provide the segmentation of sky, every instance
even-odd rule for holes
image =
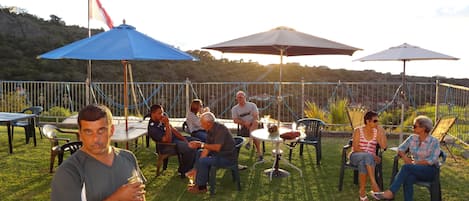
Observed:
[[[284,63],[296,62],[307,66],[327,66],[332,69],[363,70],[373,70],[384,73],[399,74],[403,71],[403,63],[398,61],[383,61],[361,62],[353,60],[405,43],[459,58],[457,61],[447,60],[411,61],[406,64],[406,75],[425,76],[443,76],[449,78],[469,78],[469,54],[466,50],[469,46],[469,0],[395,0],[391,1],[375,0],[292,0],[288,1],[274,0],[203,0],[199,1],[187,0],[100,0],[117,27],[125,19],[127,24],[134,26],[139,31],[158,40],[179,48],[183,51],[201,49],[203,47],[233,39],[269,30],[279,26],[286,26],[301,32],[320,37],[362,49],[351,56],[333,55],[297,56],[284,58]],[[58,16],[68,25],[88,26],[87,8],[88,0],[0,0],[1,6],[16,6],[24,9],[31,14],[49,21],[51,14]],[[262,64],[278,64],[280,60],[279,56],[220,53],[216,51],[208,50],[217,59],[223,58],[258,62]],[[103,23],[91,22],[92,28],[107,27]]]

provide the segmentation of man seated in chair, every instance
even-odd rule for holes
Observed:
[[[207,183],[209,178],[209,174],[211,166],[227,166],[232,165],[235,161],[235,142],[229,130],[225,125],[215,122],[215,118],[214,114],[210,112],[206,112],[201,115],[201,124],[204,129],[207,130],[207,138],[206,143],[195,141],[190,142],[189,145],[192,149],[203,149],[195,166],[195,170],[189,173],[187,177],[193,177],[195,174],[195,186],[188,187],[188,191],[192,193],[203,193],[207,191]]]
[[[190,148],[188,142],[194,140],[199,140],[188,136],[184,136],[172,126],[169,122],[169,118],[164,112],[163,106],[155,104],[151,106],[151,118],[148,125],[148,133],[151,138],[156,142],[169,143],[175,143],[177,148],[179,152],[182,156],[182,163],[178,169],[178,171],[181,175],[185,175],[185,173],[193,168],[196,151]],[[165,150],[163,147],[163,150],[159,150],[164,154],[165,152],[172,152],[171,150]]]
[[[247,149],[251,149],[251,142],[253,142],[257,153],[258,161],[263,161],[263,153],[260,146],[260,140],[253,138],[250,133],[254,130],[258,129],[258,125],[259,113],[256,103],[248,102],[246,99],[246,93],[242,91],[238,91],[236,94],[236,99],[238,104],[231,109],[233,121],[241,127],[239,135],[245,137],[249,137],[249,141],[245,145]]]

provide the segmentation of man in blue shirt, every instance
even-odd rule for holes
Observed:
[[[182,163],[178,169],[178,171],[181,175],[185,175],[185,173],[193,168],[195,157],[196,151],[188,147],[188,142],[194,140],[198,140],[197,138],[193,138],[189,136],[184,136],[178,131],[170,125],[168,116],[165,115],[163,107],[160,105],[151,105],[151,118],[149,122],[148,129],[148,133],[151,138],[156,142],[169,143],[175,143],[177,147],[178,152],[182,155]],[[165,153],[169,153],[174,152],[168,147],[163,147],[159,152]]]

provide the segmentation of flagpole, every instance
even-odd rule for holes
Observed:
[[[85,98],[86,105],[90,104],[91,96],[91,64],[92,66],[91,60],[88,60],[87,71],[87,76],[85,80],[86,87],[86,91]],[[88,21],[87,19],[88,25],[88,36],[90,39],[91,35],[90,22],[91,11],[90,7],[91,3],[89,2],[92,0],[88,0]]]

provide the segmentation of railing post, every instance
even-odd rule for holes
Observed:
[[[190,104],[189,95],[190,91],[190,87],[191,81],[190,82],[189,78],[186,78],[185,84],[185,88],[186,104],[186,114],[188,110],[189,112]]]
[[[435,99],[435,118],[434,122],[438,122],[437,121],[439,117],[439,86],[440,82],[437,78],[436,83]]]
[[[300,118],[304,118],[305,108],[304,109],[305,105],[305,86],[304,77],[302,77],[301,82],[301,113]]]

